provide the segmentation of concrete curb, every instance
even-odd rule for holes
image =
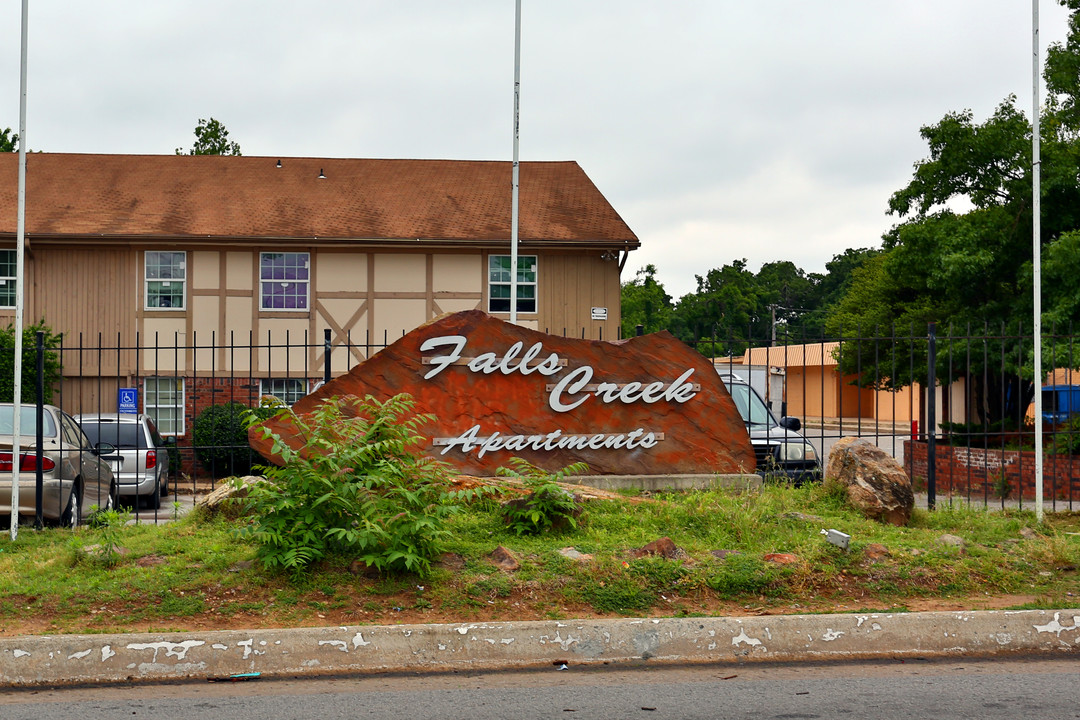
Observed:
[[[571,666],[624,663],[733,663],[755,661],[843,660],[913,656],[981,656],[1008,653],[1080,653],[1080,609],[1049,610],[770,616],[735,618],[684,618],[474,623],[431,625],[367,626],[121,635],[65,635],[0,639],[0,687],[143,681],[225,679],[249,672],[264,677],[346,673],[516,669],[566,663]]]

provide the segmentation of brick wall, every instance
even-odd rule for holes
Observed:
[[[995,484],[1003,473],[1011,488],[1009,498],[1035,499],[1035,452],[1026,451],[956,447],[939,443],[935,447],[936,492],[942,494],[970,495],[974,497],[995,498]],[[1072,499],[1080,502],[1080,457],[1052,454],[1044,456],[1043,478],[1044,498]],[[906,440],[904,444],[905,469],[916,487],[925,488],[927,475],[927,442]]]

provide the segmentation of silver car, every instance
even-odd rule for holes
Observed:
[[[93,505],[102,510],[111,509],[115,503],[116,487],[110,465],[99,456],[115,451],[115,447],[106,443],[92,443],[73,418],[52,405],[45,405],[42,418],[42,503],[43,519],[51,524],[74,527]],[[36,406],[22,404],[20,414],[19,506],[21,517],[32,517],[36,514],[37,492],[37,473]],[[14,404],[0,402],[0,515],[10,522],[12,499],[14,422]]]
[[[114,413],[76,415],[76,420],[93,443],[104,442],[117,447],[115,452],[101,455],[110,464],[117,480],[119,496],[134,497],[146,507],[156,509],[160,507],[162,496],[169,493],[169,460],[167,443],[159,433],[152,418],[144,414]]]

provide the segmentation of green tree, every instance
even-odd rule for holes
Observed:
[[[881,248],[846,249],[842,254],[835,255],[825,266],[826,273],[811,273],[808,277],[812,285],[810,297],[806,302],[807,312],[799,318],[806,338],[815,339],[823,337],[826,332],[826,319],[830,313],[834,311],[851,287],[855,272],[869,260],[881,254]]]
[[[61,336],[55,333],[42,322],[23,327],[21,389],[21,402],[34,404],[37,400],[37,332],[41,330],[44,334],[45,355],[44,360],[44,393],[42,399],[44,403],[51,403],[55,387],[60,380],[61,372],[61,362],[57,349],[61,344]],[[9,325],[0,331],[0,402],[14,402],[14,389],[15,329],[13,325]]]
[[[655,277],[657,270],[654,265],[648,264],[637,272],[635,278],[622,284],[621,289],[621,307],[622,321],[621,328],[623,337],[630,337],[636,335],[636,326],[641,325],[644,333],[651,333],[667,328],[673,308],[672,298],[665,291],[663,285],[656,281]]]
[[[672,317],[671,330],[675,335],[707,356],[717,357],[743,353],[755,338],[762,340],[769,336],[770,320],[765,297],[756,275],[747,269],[744,258],[718,269],[709,270],[704,276],[696,276],[698,290],[679,299]]]
[[[855,273],[849,291],[828,318],[829,333],[856,336],[925,333],[928,322],[938,322],[943,336],[982,334],[1019,335],[1032,325],[1032,228],[1031,126],[1011,95],[984,122],[976,122],[971,111],[954,112],[920,130],[929,147],[929,157],[917,163],[911,181],[891,197],[888,210],[901,221],[884,236],[884,252]],[[1041,129],[1041,241],[1051,281],[1043,284],[1044,304],[1050,317],[1061,323],[1079,320],[1078,307],[1063,276],[1079,267],[1078,243],[1073,233],[1080,229],[1080,116],[1076,103],[1080,86],[1080,29],[1076,11],[1079,0],[1064,3],[1073,9],[1067,43],[1051,48],[1045,69],[1050,95]],[[972,359],[969,363],[935,365],[935,376],[943,383],[967,374],[986,421],[1020,417],[1034,393],[1030,348],[1002,347],[999,340],[947,340],[938,352]],[[865,342],[850,347],[841,361],[848,373],[862,367],[861,383],[892,388],[926,380],[925,342],[911,345],[917,359],[886,370],[878,367],[880,346]]]
[[[226,155],[241,156],[241,150],[238,143],[228,140],[228,131],[221,122],[211,117],[208,121],[200,118],[194,132],[196,140],[191,149],[186,151],[182,148],[176,148],[175,152],[178,156],[184,154],[193,155]]]
[[[18,134],[12,132],[11,128],[6,128],[0,131],[0,152],[13,152],[17,151],[19,138]]]
[[[769,322],[769,330],[766,338],[771,343],[774,335],[777,343],[802,342],[802,320],[814,298],[815,280],[789,260],[763,264],[756,276],[759,292],[759,302],[762,306],[758,312]]]

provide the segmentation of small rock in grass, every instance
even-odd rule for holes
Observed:
[[[937,539],[937,544],[949,547],[954,547],[960,550],[964,550],[966,543],[962,537],[950,534],[944,534]]]
[[[501,570],[508,572],[514,572],[520,568],[520,563],[514,554],[505,547],[500,545],[491,553],[490,558],[493,564]]]
[[[864,549],[864,554],[867,559],[873,561],[879,560],[890,555],[891,554],[887,547],[879,543],[869,543]]]
[[[590,554],[582,553],[572,547],[566,547],[559,550],[558,554],[566,558],[576,561],[583,562],[592,560],[593,556]]]
[[[633,550],[633,555],[638,558],[649,556],[658,556],[667,559],[674,559],[686,555],[670,538],[665,536],[647,544],[641,548]]]

